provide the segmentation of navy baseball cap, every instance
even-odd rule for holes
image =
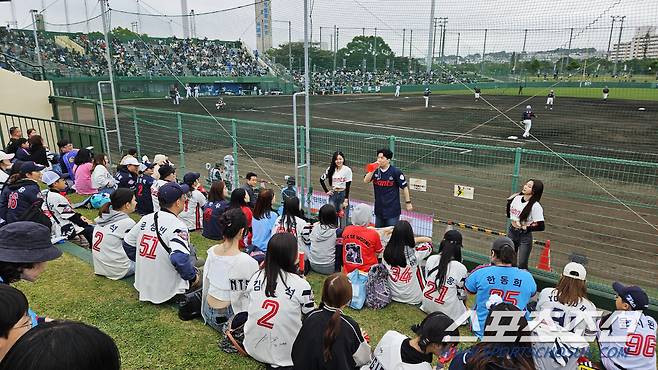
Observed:
[[[39,172],[45,169],[45,166],[39,165],[32,161],[27,161],[22,164],[20,168],[20,172],[21,174],[25,174],[33,172]]]
[[[647,295],[640,287],[636,286],[625,286],[618,282],[614,282],[612,285],[613,290],[620,296],[623,301],[627,303],[631,306],[633,310],[643,310],[649,308],[649,300]]]
[[[161,179],[163,179],[176,172],[176,168],[172,166],[166,164],[159,167],[158,171]]]
[[[0,228],[0,261],[12,263],[38,263],[53,260],[61,256],[63,252],[51,244],[51,229],[41,224],[29,221],[18,221],[6,225]]]
[[[185,194],[189,192],[189,186],[185,184],[181,185],[177,183],[173,182],[168,182],[160,187],[158,193],[158,199],[165,203],[172,203],[181,198]]]
[[[186,173],[183,178],[183,183],[188,185],[192,185],[194,182],[200,178],[200,173],[188,172],[190,173]]]

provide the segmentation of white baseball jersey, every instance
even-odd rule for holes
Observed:
[[[154,212],[156,212],[160,211],[160,206],[158,196],[159,192],[159,188],[168,182],[168,181],[163,180],[159,179],[155,181],[154,181],[150,189],[152,198],[153,208]]]
[[[184,209],[178,216],[186,225],[189,231],[192,231],[202,229],[202,222],[203,210],[202,208],[205,204],[207,200],[205,196],[198,190],[195,189],[187,194],[187,199],[185,202]]]
[[[101,165],[97,165],[94,169],[91,176],[92,187],[96,189],[106,188],[110,188],[116,186],[116,182],[115,178],[111,175],[105,166]]]
[[[42,209],[46,215],[48,215],[52,223],[51,236],[51,241],[54,243],[64,240],[82,231],[83,229],[72,222],[69,219],[77,214],[67,198],[57,192],[54,192],[47,189],[41,192],[44,200],[42,205]]]
[[[307,225],[306,221],[300,218],[295,216],[295,229],[293,233],[298,239],[298,251],[303,251],[307,257],[309,254],[310,240],[309,236],[313,225]],[[281,215],[276,220],[272,229],[272,235],[277,233],[282,232]],[[284,223],[283,227],[287,227],[288,225]]]
[[[582,319],[584,314],[592,317],[597,309],[595,305],[590,301],[586,299],[582,299],[577,305],[571,306],[560,303],[557,297],[557,289],[553,288],[545,288],[539,293],[536,311],[541,311],[546,310],[550,311],[551,316],[556,324],[569,331],[587,336],[593,338],[598,330],[592,327],[587,328],[587,322]]]
[[[109,279],[116,280],[124,278],[129,271],[134,268],[134,264],[128,257],[123,247],[123,242],[125,235],[136,225],[135,221],[125,214],[111,209],[109,214],[105,214],[101,217],[96,218],[96,224],[94,228],[92,244],[92,253],[94,269],[95,274],[108,277]]]
[[[242,312],[247,310],[248,304],[247,286],[250,279],[259,268],[258,262],[246,253],[241,252],[237,255],[229,256],[219,256],[214,253],[214,249],[218,247],[209,248],[203,271],[203,301],[205,302],[208,294],[221,301],[230,302],[234,313]]]
[[[516,195],[513,199],[510,205],[510,220],[513,221],[520,222],[519,217],[525,207],[529,203],[526,201],[522,201],[524,195]],[[544,221],[544,217],[543,210],[542,206],[537,202],[535,202],[532,207],[532,208],[524,225],[528,225],[534,222]]]
[[[244,328],[244,346],[248,354],[258,361],[277,366],[293,366],[291,355],[293,343],[302,326],[302,316],[311,312],[314,308],[314,300],[310,284],[303,278],[295,274],[282,271],[278,279],[275,293],[277,297],[266,297],[265,292],[266,287],[264,270],[260,270],[249,281],[247,292],[249,296],[248,319]]]
[[[0,169],[0,192],[4,187],[4,186],[9,178],[9,174],[5,172],[6,171]]]
[[[420,303],[425,284],[420,266],[420,262],[429,256],[432,250],[430,243],[422,243],[412,248],[405,246],[405,255],[407,263],[407,267],[392,266],[387,263],[384,258],[382,261],[388,270],[388,280],[391,292],[391,299],[398,302],[416,305]]]
[[[163,303],[178,294],[183,293],[189,288],[189,282],[183,279],[170,261],[170,256],[166,249],[159,242],[155,226],[154,215],[158,214],[159,233],[162,239],[173,252],[177,251],[187,254],[191,253],[188,242],[189,236],[185,224],[172,213],[161,211],[146,215],[129,231],[124,240],[128,244],[137,248],[135,266],[135,280],[134,287],[138,290],[140,301],[149,301],[156,304]]]
[[[352,170],[347,166],[342,166],[340,170],[336,169],[333,174],[332,179],[331,187],[334,189],[346,189],[346,182],[351,182],[353,177]],[[329,168],[327,168],[324,173],[321,177],[322,180],[326,180],[328,176],[328,172]]]
[[[393,330],[387,331],[378,344],[373,354],[373,358],[369,366],[364,368],[372,370],[432,370],[432,364],[425,362],[417,364],[408,364],[402,362],[401,353],[401,348],[402,344],[408,337]]]
[[[601,361],[607,370],[629,370],[633,369],[656,370],[656,341],[657,325],[656,320],[640,311],[615,311],[608,317],[602,318],[600,325],[601,330],[598,338],[600,347]]]
[[[468,273],[467,268],[459,261],[450,261],[447,268],[444,285],[437,288],[436,283],[436,279],[438,271],[436,268],[439,264],[441,255],[435,255],[427,258],[426,269],[427,275],[425,288],[423,292],[421,310],[427,313],[437,312],[442,312],[455,321],[459,319],[466,311],[465,301],[464,282]]]

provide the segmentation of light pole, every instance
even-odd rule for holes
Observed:
[[[40,47],[38,41],[36,23],[36,15],[38,11],[34,9],[30,10],[33,26],[33,35],[35,42],[35,52],[39,66],[43,67],[42,61],[40,53]],[[45,79],[45,76],[42,76],[43,79]]]
[[[615,21],[616,23],[617,16],[611,16],[612,20],[612,22],[610,30],[608,46],[606,55],[606,59],[609,59],[610,57],[610,51],[611,43],[613,32]]]
[[[613,73],[616,77],[617,73],[618,63],[620,59],[621,55],[620,56],[621,40],[622,36],[624,19],[626,18],[626,16],[622,16],[620,17],[619,17],[621,22],[620,25],[618,41],[617,45],[617,49],[614,67]]]
[[[292,53],[291,32],[291,22],[289,19],[288,21],[282,20],[273,20],[273,22],[286,23],[288,24],[288,38],[289,64],[289,70],[291,74],[292,72]],[[321,32],[320,34],[320,43],[321,41]]]
[[[433,54],[433,42],[434,40],[432,30],[435,24],[434,16],[435,12],[435,0],[431,0],[429,29],[428,46],[426,60],[426,72],[428,76],[431,71]]]

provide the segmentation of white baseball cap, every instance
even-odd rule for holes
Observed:
[[[8,154],[3,151],[0,151],[0,160],[6,160],[4,159],[10,160],[14,158],[15,154]]]
[[[121,162],[121,165],[134,165],[139,166],[141,163],[135,158],[131,156],[127,156],[123,158]]]
[[[586,270],[584,266],[576,262],[569,262],[564,268],[563,272],[563,276],[579,280],[586,280]]]
[[[45,171],[42,175],[42,180],[45,184],[49,186],[53,184],[61,178],[60,175],[53,171]]]

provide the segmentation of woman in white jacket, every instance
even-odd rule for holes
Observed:
[[[108,161],[106,156],[103,154],[96,154],[93,159],[91,181],[93,188],[97,189],[99,193],[112,193],[116,188],[116,183],[114,178],[109,172],[106,166]]]

